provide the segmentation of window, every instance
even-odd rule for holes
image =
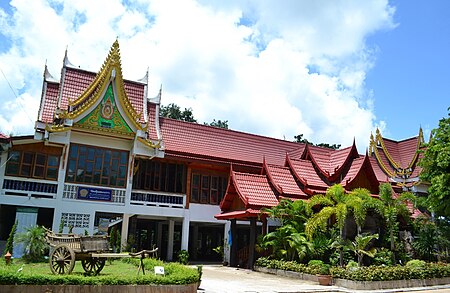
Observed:
[[[70,148],[68,165],[66,179],[67,182],[82,183],[114,187],[125,187],[126,183],[128,159],[128,151],[122,151],[76,144],[71,144]]]
[[[11,176],[18,176],[32,178],[53,180],[57,180],[58,175],[59,163],[59,156],[42,153],[38,153],[29,151],[10,151],[8,157],[6,169],[6,175]]]
[[[133,179],[133,189],[138,189],[179,193],[185,193],[186,169],[185,165],[155,160],[150,160],[138,159],[135,165],[135,173]]]
[[[226,191],[228,180],[226,176],[220,176],[216,174],[205,174],[193,173],[191,183],[191,190],[190,201],[196,203],[214,204],[215,205],[220,204],[221,201]]]

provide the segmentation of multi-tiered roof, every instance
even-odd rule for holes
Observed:
[[[230,178],[227,192],[221,204],[223,213],[216,218],[242,218],[256,216],[261,208],[275,206],[282,198],[307,199],[318,193],[324,193],[328,187],[334,184],[340,184],[348,191],[358,187],[367,188],[374,195],[378,194],[378,185],[382,182],[391,182],[397,189],[417,184],[420,170],[416,165],[419,157],[418,152],[423,145],[423,135],[421,129],[417,137],[397,142],[383,137],[377,129],[375,138],[371,136],[369,151],[364,155],[359,154],[354,141],[351,146],[337,150],[302,144],[220,128],[159,117],[159,107],[161,90],[155,99],[147,98],[148,86],[147,77],[140,81],[132,81],[123,79],[121,70],[119,44],[115,41],[103,65],[98,73],[88,72],[71,65],[66,54],[60,80],[55,80],[45,67],[42,96],[36,128],[36,138],[47,139],[53,135],[67,131],[90,132],[132,140],[149,149],[164,151],[164,157],[179,160],[193,160],[230,167]]]

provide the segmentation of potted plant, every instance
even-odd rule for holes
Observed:
[[[330,286],[331,285],[332,277],[330,274],[330,265],[328,264],[322,264],[320,267],[319,274],[317,275],[319,284],[322,285],[326,286]]]

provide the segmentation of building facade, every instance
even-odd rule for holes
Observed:
[[[418,137],[401,142],[383,139],[378,131],[376,139],[372,137],[370,152],[360,156],[355,145],[337,151],[235,131],[159,117],[159,110],[162,92],[155,91],[156,97],[150,99],[147,74],[142,80],[134,81],[123,79],[119,46],[116,40],[99,71],[95,73],[83,70],[71,64],[65,54],[60,78],[56,79],[44,68],[41,102],[34,134],[29,136],[1,137],[0,194],[0,243],[4,243],[13,224],[17,221],[19,232],[32,225],[43,225],[55,231],[73,229],[74,233],[103,234],[115,229],[120,232],[122,248],[141,250],[158,246],[161,258],[168,260],[176,259],[176,252],[188,249],[192,260],[217,261],[223,257],[213,249],[224,246],[225,259],[235,265],[252,257],[249,244],[254,243],[257,234],[267,231],[267,227],[275,224],[257,218],[261,208],[275,206],[282,198],[305,199],[317,193],[323,193],[331,184],[340,183],[348,190],[362,186],[377,194],[379,182],[390,182],[398,189],[419,188],[416,152],[424,141],[421,132]],[[20,249],[15,249],[15,257],[22,255]]]

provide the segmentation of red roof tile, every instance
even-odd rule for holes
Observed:
[[[311,161],[307,160],[297,160],[288,158],[288,162],[292,171],[293,171],[298,180],[299,180],[303,183],[309,188],[310,186],[322,188],[328,188],[329,186],[320,178],[315,169]]]
[[[187,154],[194,157],[197,156],[220,159],[229,162],[244,162],[261,166],[264,158],[269,164],[282,165],[287,152],[292,151],[298,148],[297,143],[246,133],[193,123],[160,117],[160,125],[163,139],[165,146],[166,153],[170,154],[173,153]]]
[[[378,163],[377,159],[374,157],[372,155],[369,159],[370,163],[378,181],[381,182],[389,182],[389,179],[387,174],[383,171]]]
[[[238,193],[247,208],[252,207],[272,207],[277,205],[278,201],[272,189],[266,176],[265,175],[247,174],[249,173],[232,172],[232,179]]]
[[[418,146],[418,137],[414,137],[409,139],[408,139],[397,142],[389,139],[383,138],[383,142],[385,146],[386,150],[397,165],[403,169],[409,167],[412,161],[416,154]]]
[[[46,81],[44,85],[45,89],[44,96],[41,101],[42,103],[40,109],[39,116],[39,120],[43,122],[49,123],[53,122],[55,110],[56,110],[58,101],[59,85],[59,83],[47,82]]]
[[[301,190],[289,168],[272,165],[265,164],[264,167],[267,173],[269,179],[272,184],[281,194],[298,196],[307,197],[306,193],[302,190]]]

